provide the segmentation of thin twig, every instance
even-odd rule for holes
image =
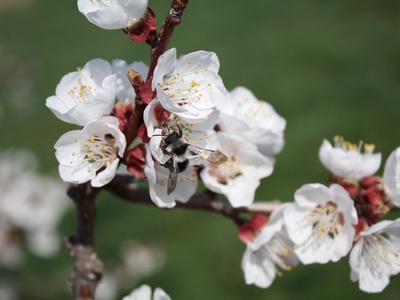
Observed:
[[[234,207],[227,201],[223,201],[216,199],[216,194],[208,190],[202,193],[192,196],[186,203],[176,202],[176,207],[214,212],[225,216],[233,220],[237,225],[242,225],[246,220],[241,217],[239,213],[261,213],[268,214],[281,205],[281,202],[277,200],[265,202],[257,202],[245,207]],[[150,197],[148,189],[140,187],[134,184],[127,183],[126,178],[120,178],[118,174],[111,183],[106,186],[109,191],[120,198],[129,202],[154,205]]]

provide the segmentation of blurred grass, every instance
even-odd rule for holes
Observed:
[[[336,134],[344,135],[346,139],[356,142],[361,139],[375,144],[385,159],[399,145],[400,81],[400,2],[395,0],[281,1],[253,1],[249,4],[238,0],[191,0],[181,22],[169,44],[183,54],[201,49],[217,52],[221,63],[220,73],[228,90],[240,85],[250,88],[255,95],[270,102],[287,121],[286,146],[279,156],[273,176],[264,180],[257,193],[257,200],[281,198],[291,202],[295,190],[305,183],[326,181],[328,173],[318,161],[318,148],[324,138],[330,139]],[[280,299],[398,299],[400,276],[394,277],[384,292],[375,296],[362,293],[349,278],[348,257],[336,264],[299,267],[277,279],[271,287],[265,290],[245,285],[239,262],[245,247],[237,240],[235,225],[220,216],[198,212],[175,210],[164,211],[153,207],[135,206],[116,200],[105,193],[99,198],[96,233],[98,254],[103,258],[113,257],[124,239],[131,238],[147,241],[156,241],[164,247],[167,259],[163,270],[147,279],[146,283],[164,288],[175,299]],[[139,60],[149,63],[148,46],[133,43],[120,31],[104,31],[89,23],[77,10],[75,1],[31,0],[21,7],[0,6],[0,149],[16,147],[31,149],[40,159],[43,172],[56,173],[57,164],[52,146],[61,134],[76,127],[58,121],[44,105],[46,97],[52,95],[61,77],[96,56],[108,60],[122,58],[129,62]],[[22,280],[48,278],[55,272],[64,280],[70,270],[70,259],[64,250],[51,263],[32,257],[17,274],[5,274]],[[59,281],[57,288],[50,284],[49,296],[36,286],[37,293],[27,294],[24,299],[70,299],[68,295],[57,294],[57,289],[66,290],[65,283]],[[149,1],[160,24],[170,1]],[[72,211],[61,224],[62,233],[68,235],[74,232]]]

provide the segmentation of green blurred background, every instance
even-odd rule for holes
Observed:
[[[228,90],[240,85],[250,88],[258,98],[269,101],[287,121],[285,149],[278,157],[273,175],[263,181],[257,193],[256,200],[276,199],[292,202],[294,191],[304,183],[327,182],[328,173],[318,161],[318,149],[324,137],[331,140],[334,134],[344,135],[347,140],[374,143],[385,159],[400,143],[400,2],[396,0],[277,1],[191,0],[180,24],[169,44],[183,54],[202,49],[216,52],[221,62],[220,73]],[[390,285],[381,294],[369,295],[359,291],[357,283],[350,283],[348,257],[335,264],[300,266],[278,278],[270,288],[264,290],[244,283],[240,262],[245,246],[237,239],[237,229],[231,221],[213,214],[175,209],[166,211],[154,207],[128,204],[103,193],[98,200],[96,227],[97,250],[100,257],[109,261],[113,259],[122,241],[130,239],[159,244],[164,250],[166,258],[163,269],[140,282],[133,282],[131,288],[143,283],[162,287],[174,300],[237,299],[400,299],[400,276],[392,277]],[[31,150],[40,158],[42,173],[57,174],[57,163],[54,156],[53,144],[63,133],[76,127],[60,122],[44,105],[46,97],[52,95],[61,77],[93,58],[100,57],[109,60],[120,58],[129,62],[140,60],[149,63],[148,45],[132,43],[121,31],[106,31],[92,25],[78,12],[75,1],[25,0],[0,0],[0,149],[22,148]],[[64,248],[54,260],[49,261],[29,256],[25,265],[16,271],[0,271],[1,276],[26,283],[28,288],[22,299],[70,299],[65,283],[72,262]],[[169,0],[150,1],[149,5],[154,11],[160,24],[168,9]],[[74,232],[74,215],[71,211],[62,222],[61,231],[65,236]]]

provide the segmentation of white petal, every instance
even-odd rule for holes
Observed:
[[[176,65],[177,71],[187,73],[191,73],[197,71],[197,70],[206,68],[210,71],[217,73],[219,70],[219,66],[220,66],[218,57],[215,53],[201,50],[186,55],[182,55],[179,59]]]
[[[312,233],[312,222],[305,217],[309,214],[309,211],[295,203],[289,203],[283,213],[285,227],[286,227],[290,238],[295,244],[299,245],[304,243]]]
[[[109,183],[115,176],[117,168],[119,164],[119,159],[115,159],[112,163],[108,162],[106,168],[98,173],[95,178],[91,180],[91,185],[94,187],[100,187],[105,185]]]
[[[395,206],[400,207],[400,148],[398,148],[392,152],[386,162],[384,170],[383,180],[390,194],[392,202]]]
[[[90,180],[95,177],[95,173],[93,172],[89,172],[89,166],[86,164],[81,164],[78,166],[74,165],[73,167],[69,167],[64,165],[59,164],[59,173],[62,180],[66,182],[77,183],[84,183]]]
[[[358,280],[359,278],[360,266],[361,258],[363,243],[363,239],[360,239],[353,247],[353,249],[351,250],[349,263],[351,268],[351,280],[354,282]]]
[[[151,288],[147,285],[143,285],[138,288],[132,291],[129,295],[124,297],[122,300],[151,300]]]
[[[305,184],[299,189],[295,192],[295,201],[302,207],[308,207],[312,208],[320,205],[324,205],[330,201],[334,200],[334,194],[330,191],[328,187],[318,183],[312,184]]]
[[[158,165],[155,165],[148,145],[146,145],[146,165],[144,171],[149,183],[149,190],[150,196],[153,202],[159,207],[171,208],[175,206],[176,204],[175,200],[172,196],[167,194],[168,173],[166,169]]]
[[[276,233],[282,230],[283,224],[283,220],[280,220],[272,223],[268,222],[268,224],[263,227],[260,232],[253,241],[248,243],[248,247],[253,251],[257,251],[260,247],[269,242]]]
[[[247,248],[242,259],[242,269],[245,276],[245,280],[247,284],[254,284],[259,287],[264,288],[269,287],[272,283],[276,276],[277,271],[274,263],[270,260],[265,257],[261,252],[257,251],[255,252]]]
[[[60,163],[68,166],[72,166],[79,159],[77,155],[75,155],[79,153],[81,145],[79,142],[79,136],[80,130],[74,130],[76,131],[71,131],[64,134],[60,137],[54,146],[56,150],[56,155],[55,153],[57,159]]]
[[[157,65],[154,71],[152,83],[152,89],[155,90],[155,89],[158,85],[163,83],[163,78],[170,72],[174,65],[176,61],[176,48],[173,48],[166,51],[160,56],[158,60]]]
[[[171,300],[171,298],[160,288],[156,288],[154,291],[153,299],[156,300]]]
[[[143,15],[147,6],[147,0],[118,1],[114,1],[114,5],[107,6],[103,6],[99,5],[95,2],[82,0],[78,0],[78,5],[79,11],[85,15],[90,22],[101,28],[106,29],[117,29],[124,28],[128,26],[130,21],[136,19],[141,18]]]

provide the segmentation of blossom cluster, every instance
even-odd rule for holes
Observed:
[[[400,219],[390,220],[382,220],[393,207],[398,206],[400,164],[399,165],[400,148],[396,149],[389,157],[386,163],[383,178],[374,175],[381,163],[381,153],[373,153],[374,146],[370,144],[353,144],[346,141],[341,137],[335,137],[334,147],[325,139],[320,147],[319,156],[322,163],[332,173],[328,187],[318,183],[304,185],[294,193],[295,202],[284,204],[271,214],[269,219],[263,215],[256,215],[248,222],[240,227],[239,238],[248,245],[242,261],[242,266],[247,284],[254,284],[260,287],[268,287],[281,270],[290,270],[299,261],[305,264],[335,262],[350,253],[351,280],[359,282],[360,289],[366,292],[375,293],[380,292],[389,284],[389,277],[400,273]]]
[[[47,257],[55,255],[60,245],[60,238],[56,228],[67,208],[67,204],[64,185],[53,178],[40,175],[37,171],[37,162],[32,153],[22,150],[7,150],[0,153],[0,188],[1,192],[0,199],[0,265],[6,267],[14,267],[22,263],[24,256],[23,250],[27,244],[29,250],[34,254],[41,257]]]
[[[272,174],[276,154],[280,152],[284,144],[283,136],[286,123],[275,111],[271,105],[256,98],[252,92],[241,86],[228,93],[219,74],[219,60],[214,52],[198,51],[177,58],[176,48],[172,48],[160,56],[153,75],[148,81],[144,80],[149,69],[142,63],[134,63],[128,66],[123,60],[114,60],[111,64],[101,59],[93,59],[82,68],[63,77],[56,89],[56,95],[47,98],[46,104],[57,117],[63,121],[82,126],[81,130],[70,131],[61,136],[55,145],[61,179],[68,182],[83,183],[90,181],[92,186],[99,187],[106,185],[113,179],[120,164],[125,163],[129,172],[137,178],[148,178],[151,199],[160,207],[173,207],[177,201],[186,202],[196,192],[199,176],[209,190],[225,195],[234,207],[245,206],[253,203],[255,191],[261,179]],[[127,144],[125,134],[135,110],[136,98],[141,98],[147,105],[143,113],[144,122],[137,131],[142,142],[134,141],[134,148]]]

